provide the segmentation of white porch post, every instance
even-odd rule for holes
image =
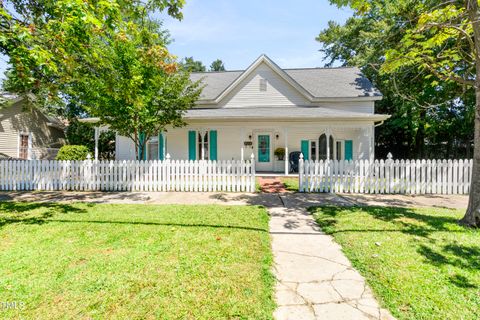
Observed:
[[[327,128],[326,133],[326,140],[327,140],[326,142],[327,160],[330,160],[330,140],[331,132],[330,128]]]
[[[240,142],[241,160],[243,163],[244,159],[244,148],[245,132],[245,128],[242,127],[241,130]]]
[[[284,158],[285,162],[285,175],[288,175],[289,173],[289,163],[288,158],[289,160],[288,143],[288,130],[286,127],[284,130],[284,144],[285,154]]]
[[[97,160],[98,160],[98,148],[99,132],[99,127],[95,127],[95,132],[94,136],[95,142],[95,147],[94,154],[95,152],[94,159]]]

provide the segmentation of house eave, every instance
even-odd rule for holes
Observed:
[[[355,102],[374,101],[378,101],[383,99],[383,95],[377,95],[373,96],[350,97],[311,97],[308,101],[312,103],[316,103],[320,102],[324,103],[331,102]],[[206,99],[202,100],[198,100],[195,105],[218,105],[220,101],[219,99]]]

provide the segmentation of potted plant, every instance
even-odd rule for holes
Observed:
[[[284,160],[285,154],[285,148],[276,148],[274,152],[274,154],[277,158],[279,160]]]

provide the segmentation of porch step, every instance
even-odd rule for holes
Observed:
[[[287,190],[285,186],[278,178],[274,177],[258,177],[258,181],[260,185],[261,191],[267,193],[280,193],[287,192]]]

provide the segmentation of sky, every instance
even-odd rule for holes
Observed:
[[[223,61],[227,70],[234,70],[245,69],[258,57],[262,54],[266,54],[282,68],[321,67],[324,63],[322,53],[318,50],[322,47],[315,39],[319,32],[326,27],[329,20],[333,20],[341,23],[353,14],[347,9],[339,9],[331,4],[326,0],[244,0],[240,1],[228,0],[188,0],[183,12],[184,18],[181,22],[163,14],[158,16],[164,23],[164,27],[169,30],[173,41],[169,46],[169,51],[180,58],[193,56],[197,60],[201,60],[207,67],[217,58]],[[8,59],[0,54],[0,79],[3,79]]]
[[[174,42],[169,46],[170,52],[181,58],[191,56],[197,60],[201,60],[207,67],[217,58],[221,59],[228,70],[246,69],[260,54],[265,54],[275,61],[281,68],[320,67],[324,65],[322,54],[319,50],[321,46],[315,39],[319,32],[326,27],[329,20],[333,20],[341,23],[353,14],[347,9],[339,9],[325,0],[245,0],[241,1],[223,0],[188,0],[183,12],[184,18],[181,22],[167,17],[164,21],[164,26],[169,30]]]

